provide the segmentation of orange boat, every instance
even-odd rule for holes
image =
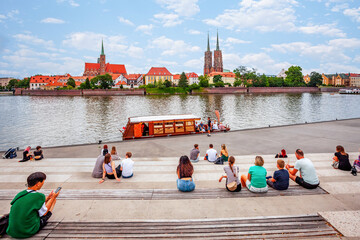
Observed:
[[[195,126],[195,121],[201,120],[201,118],[193,115],[166,115],[164,116],[152,116],[134,117],[130,117],[126,126],[123,133],[123,140],[137,139],[140,138],[156,137],[178,135],[183,135],[187,134],[196,133]]]

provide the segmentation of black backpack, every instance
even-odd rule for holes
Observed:
[[[11,158],[9,159],[15,158],[17,157],[16,148],[11,148],[7,150],[3,156],[3,158],[7,158],[5,159]]]

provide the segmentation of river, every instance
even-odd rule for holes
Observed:
[[[231,130],[248,129],[252,128],[283,125],[308,122],[315,122],[339,119],[360,118],[360,95],[345,95],[325,93],[304,93],[300,94],[267,94],[207,95],[135,96],[89,97],[4,96],[0,96],[0,150],[5,150],[11,147],[18,147],[23,148],[28,145],[32,147],[39,145],[45,147],[89,143],[113,141],[121,141],[121,135],[119,130],[126,125],[128,117],[135,116],[174,114],[193,114],[205,119],[209,116],[215,118],[214,110],[219,109],[223,123],[230,124]]]

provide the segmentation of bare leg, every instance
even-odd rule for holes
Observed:
[[[289,178],[295,182],[296,176],[297,175],[293,175],[289,173]]]
[[[55,198],[51,204],[50,208],[49,209],[50,212],[52,212],[56,203],[56,199]]]
[[[245,175],[241,175],[241,181],[242,187],[246,187],[247,176]]]

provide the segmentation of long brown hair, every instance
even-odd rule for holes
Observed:
[[[183,155],[185,156],[181,156],[179,160],[179,164],[177,168],[178,173],[179,171],[180,178],[184,176],[187,177],[191,177],[194,171],[193,166],[188,157],[189,156]]]
[[[339,145],[337,146],[336,147],[336,151],[341,153],[345,153],[344,147],[340,145]]]
[[[116,153],[116,147],[114,146],[112,146],[111,155],[115,155]]]
[[[236,172],[234,172],[233,168],[234,166],[233,167],[230,165],[234,165],[234,164],[235,162],[235,158],[232,156],[230,156],[228,161],[229,165],[229,166],[231,170],[234,175],[235,178],[236,176]]]
[[[106,164],[110,163],[111,159],[111,154],[108,153],[105,155],[104,162]]]

